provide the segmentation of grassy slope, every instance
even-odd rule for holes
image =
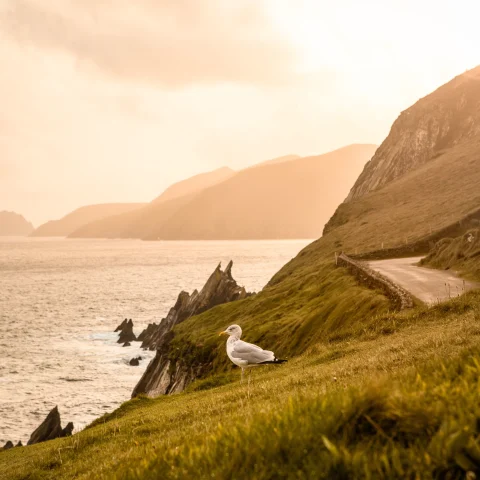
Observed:
[[[410,243],[428,234],[430,230],[435,231],[454,223],[478,208],[480,201],[480,141],[472,140],[449,150],[444,154],[431,161],[424,166],[382,189],[367,195],[357,201],[341,205],[327,226],[326,231],[335,228],[332,234],[346,251],[353,252],[357,249],[359,253],[379,249],[384,241],[384,248],[401,245],[407,237]]]
[[[450,238],[446,238],[438,242],[427,257],[422,260],[422,265],[429,266],[441,269],[452,269],[457,271],[463,276],[468,277],[474,280],[480,280],[480,229],[473,229],[468,231],[462,236],[454,239]]]
[[[237,382],[211,390],[186,393],[154,399],[139,398],[126,403],[114,413],[96,421],[94,425],[73,437],[0,453],[0,479],[126,478],[144,479],[169,478],[345,478],[345,474],[354,472],[357,478],[407,478],[414,470],[424,479],[434,471],[463,472],[462,467],[470,469],[469,458],[478,454],[474,445],[479,390],[480,358],[479,342],[480,294],[472,292],[465,297],[435,307],[379,316],[356,338],[313,346],[302,356],[279,368],[271,367],[255,371],[250,385]],[[239,371],[230,373],[238,379]]]
[[[288,476],[302,478],[314,475],[312,458],[322,458],[322,475],[354,468],[358,476],[378,477],[382,469],[394,468],[398,478],[405,478],[408,468],[431,473],[431,469],[449,467],[454,446],[424,455],[431,439],[436,438],[440,418],[455,429],[474,421],[478,400],[477,386],[468,369],[459,368],[454,357],[464,348],[478,345],[480,296],[474,293],[445,305],[398,314],[388,314],[385,297],[360,287],[344,270],[333,268],[333,251],[370,250],[380,241],[401,243],[403,234],[422,236],[462,217],[478,205],[479,195],[476,187],[480,179],[476,144],[470,143],[459,147],[388,187],[341,208],[333,221],[337,228],[309,246],[279,272],[262,293],[245,301],[222,306],[183,322],[176,330],[174,354],[190,361],[207,361],[216,375],[194,384],[187,394],[153,400],[141,399],[130,401],[98,425],[71,438],[0,454],[0,472],[14,478],[60,478],[123,477],[127,474],[137,478],[196,478],[192,472],[211,472],[218,478],[229,478],[229,468],[243,468],[235,478],[269,477],[263,466],[279,469],[271,477]],[[284,367],[259,371],[250,391],[232,381],[236,375],[215,332],[233,322],[243,325],[246,340],[275,348],[281,357],[308,352],[293,359]],[[403,370],[435,357],[438,365],[425,369],[425,385]],[[366,407],[365,398],[371,398],[371,410],[366,415],[347,416],[340,431],[334,428],[350,406],[353,412]],[[367,434],[346,435],[358,420],[370,425]],[[391,375],[378,387],[370,382],[383,372]],[[464,413],[452,403],[452,391],[465,406]],[[390,378],[393,373],[405,376],[399,385]],[[405,443],[403,425],[413,429]],[[224,383],[228,384],[214,390],[194,391]],[[255,418],[268,426],[260,431]],[[431,424],[426,425],[424,419],[435,414]],[[458,379],[448,373],[448,369],[458,373]],[[442,371],[439,359],[447,366]],[[351,386],[360,390],[342,390]],[[234,435],[226,430],[234,426]]]

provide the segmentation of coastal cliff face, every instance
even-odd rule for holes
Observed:
[[[394,123],[388,136],[378,149],[373,157],[367,164],[348,196],[346,202],[356,199],[372,191],[377,190],[423,165],[448,149],[480,134],[480,66],[455,78],[401,113]]]
[[[231,270],[234,262],[230,262],[225,270],[221,271],[221,264],[216,268],[200,292],[195,290],[191,295],[183,291],[179,295],[174,307],[170,309],[167,317],[162,320],[158,326],[151,325],[139,335],[143,340],[142,347],[157,351],[156,355],[149,365],[133,392],[132,397],[142,393],[152,397],[164,394],[168,394],[182,391],[190,383],[201,374],[202,366],[200,365],[196,368],[187,367],[179,360],[171,360],[170,344],[174,336],[173,328],[180,323],[191,317],[221,304],[243,299],[251,295],[232,278]]]

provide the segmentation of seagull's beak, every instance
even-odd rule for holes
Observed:
[[[224,335],[228,335],[228,332],[227,331],[223,331],[218,334],[220,336]]]

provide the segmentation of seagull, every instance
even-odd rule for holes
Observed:
[[[226,330],[219,333],[219,335],[229,335],[226,345],[227,354],[231,361],[242,369],[242,381],[243,377],[244,369],[268,364],[281,364],[286,362],[286,360],[277,359],[272,351],[264,350],[258,346],[241,340],[242,330],[239,325],[231,325]]]

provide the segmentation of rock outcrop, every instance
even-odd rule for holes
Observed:
[[[46,418],[36,430],[32,433],[27,445],[30,445],[54,439],[71,435],[74,427],[72,422],[68,423],[68,425],[62,430],[60,416],[57,405],[49,413]]]
[[[480,66],[468,71],[444,85],[403,112],[394,123],[388,136],[365,167],[345,201],[351,201],[394,181],[435,158],[445,150],[480,134]]]
[[[13,448],[14,448],[14,446],[12,442],[13,441],[7,441],[5,445],[0,449],[3,450],[7,450]]]
[[[155,323],[152,323],[148,325],[146,329],[143,330],[137,338],[137,341],[139,341],[143,342],[147,336],[148,337],[151,336],[153,333],[158,327],[159,326]]]
[[[133,323],[132,319],[130,319],[126,322],[125,320],[119,325],[115,331],[120,331],[119,338],[116,343],[121,343],[125,345],[126,347],[125,343],[137,340],[135,335],[133,332]]]
[[[218,305],[246,298],[250,294],[233,279],[231,272],[233,264],[231,261],[223,272],[220,263],[199,293],[196,289],[190,296],[187,292],[181,292],[174,306],[156,329],[151,329],[150,333],[145,335],[142,347],[157,351],[142,377],[132,393],[132,397],[142,393],[152,397],[181,391],[198,376],[202,366],[193,369],[177,362],[171,362],[169,358],[169,346],[174,335],[172,331],[174,327],[192,316],[197,315]]]
[[[138,357],[133,358],[129,361],[129,365],[132,366],[139,366],[140,362],[141,359],[142,361],[142,357],[140,356]]]

